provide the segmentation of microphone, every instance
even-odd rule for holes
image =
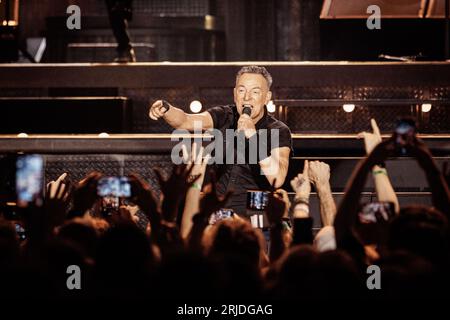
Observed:
[[[243,108],[242,112],[243,116],[245,114],[249,116],[249,117],[251,116],[252,106],[248,104],[244,105],[243,104]]]

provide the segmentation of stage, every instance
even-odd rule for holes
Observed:
[[[152,168],[158,167],[168,174],[171,167],[170,150],[182,136],[172,136],[170,127],[162,121],[152,121],[147,116],[149,103],[163,98],[188,112],[191,100],[201,100],[204,110],[214,106],[232,103],[232,91],[236,71],[242,66],[250,63],[228,63],[49,64],[0,64],[0,103],[3,110],[13,110],[1,120],[5,124],[0,139],[0,154],[23,152],[44,154],[46,161],[46,180],[52,180],[65,171],[75,180],[81,178],[91,170],[98,170],[106,174],[125,174],[135,171],[157,186]],[[420,136],[431,149],[439,165],[450,159],[450,63],[438,62],[390,63],[270,62],[257,62],[268,68],[274,78],[273,99],[276,109],[271,115],[285,122],[292,131],[294,153],[284,188],[291,192],[289,180],[302,170],[304,159],[325,161],[330,164],[332,173],[331,186],[338,203],[355,164],[364,156],[364,143],[356,137],[358,132],[370,129],[370,118],[376,118],[385,139],[392,132],[397,118],[407,115],[417,118]],[[432,203],[425,176],[412,158],[402,157],[388,162],[388,173],[402,203]],[[27,114],[33,124],[41,118],[48,122],[45,126],[29,129],[20,127]],[[376,196],[371,179],[367,180],[363,201],[369,201]],[[344,112],[343,104],[355,104],[354,112]],[[422,112],[420,106],[425,103],[433,105],[430,112]],[[24,139],[16,136],[21,132],[29,134]],[[103,138],[97,135],[106,131],[110,136]],[[18,128],[11,132],[4,131],[6,127]],[[317,198],[313,198],[313,206],[318,206]]]

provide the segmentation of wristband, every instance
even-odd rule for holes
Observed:
[[[166,100],[162,100],[163,108],[164,106],[165,110],[163,114],[167,113],[169,110],[171,106],[170,105]]]
[[[201,190],[202,186],[199,184],[194,182],[193,184],[192,182],[191,188]]]
[[[383,174],[387,176],[387,172],[386,169],[381,169],[379,170],[373,170],[372,172],[374,176],[381,174]]]

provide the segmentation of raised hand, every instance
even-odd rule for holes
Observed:
[[[91,172],[82,180],[78,183],[74,189],[73,194],[73,211],[79,213],[79,215],[83,215],[87,210],[91,208],[98,199],[97,192],[97,185],[98,181],[102,176],[102,174],[98,172]]]
[[[373,132],[374,133],[366,132],[362,132],[358,134],[358,138],[364,138],[364,139],[366,154],[370,154],[377,144],[378,145],[382,140],[380,132],[380,131],[376,122],[374,119],[371,119],[371,125]]]
[[[315,188],[320,187],[328,184],[330,179],[330,169],[329,165],[323,162],[319,161],[312,161],[314,162],[309,162],[309,180],[317,187]]]
[[[131,200],[142,210],[149,220],[153,229],[154,225],[159,225],[161,221],[161,216],[159,210],[157,201],[153,191],[149,184],[135,174],[131,174],[129,177],[130,184],[131,186],[133,199]]]
[[[178,208],[180,202],[184,197],[189,187],[193,185],[194,181],[200,176],[191,176],[194,165],[179,164],[181,165],[174,165],[171,175],[168,179],[164,179],[162,173],[158,170],[154,170],[159,182],[163,197],[162,208],[163,217],[167,221],[174,222],[177,216]]]
[[[223,196],[219,196],[217,192],[216,185],[216,177],[213,171],[210,175],[211,177],[211,191],[206,193],[201,202],[201,215],[205,218],[207,222],[211,214],[220,209],[225,207],[228,200],[233,193],[233,191],[229,191]]]
[[[191,151],[190,155],[184,143],[182,146],[182,150],[184,163],[188,165],[186,169],[189,169],[189,166],[192,165],[192,169],[189,178],[189,182],[195,183],[200,186],[203,184],[205,173],[206,167],[208,163],[211,156],[210,154],[204,155],[204,148],[202,145],[197,153],[197,149],[198,147],[196,142],[193,142]]]
[[[68,173],[64,173],[55,181],[51,181],[47,186],[44,203],[45,218],[47,219],[47,223],[52,226],[56,226],[62,223],[66,217],[66,210],[67,210],[73,188],[65,184],[64,181]]]
[[[266,215],[271,226],[275,225],[281,222],[282,218],[286,216],[287,210],[285,209],[289,208],[290,203],[287,197],[287,193],[284,189],[279,189],[274,192],[270,192],[268,196],[268,204],[266,210]]]
[[[57,189],[61,186],[59,193],[60,192],[64,192],[67,186],[64,182],[65,178],[67,177],[67,173],[63,173],[58,177],[56,181],[53,180],[48,183],[46,187],[47,187],[47,192],[49,193],[49,197],[52,198],[59,195],[56,194]]]
[[[303,173],[300,173],[290,181],[291,185],[296,194],[296,198],[300,198],[308,200],[310,196],[311,190],[310,180],[309,175],[309,161],[305,159]]]

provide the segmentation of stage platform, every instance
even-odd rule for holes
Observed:
[[[302,170],[304,159],[325,161],[332,167],[331,184],[337,203],[342,197],[342,193],[356,164],[364,155],[363,141],[356,138],[357,132],[370,130],[370,118],[376,118],[384,138],[394,131],[396,119],[409,115],[416,119],[420,136],[430,148],[439,166],[450,159],[450,62],[373,62],[367,63],[329,62],[259,62],[198,63],[62,64],[0,64],[0,101],[3,108],[12,107],[11,101],[25,103],[27,108],[35,106],[34,101],[45,101],[62,110],[70,106],[71,110],[77,110],[76,104],[88,101],[89,107],[80,107],[75,123],[84,134],[61,134],[65,127],[64,121],[55,121],[60,127],[56,135],[42,127],[42,136],[36,128],[25,138],[18,138],[17,134],[24,131],[13,131],[6,135],[0,135],[0,155],[18,152],[40,153],[44,155],[46,163],[46,180],[54,179],[63,172],[68,172],[73,180],[81,179],[86,173],[95,170],[114,175],[136,172],[156,186],[155,166],[169,174],[172,166],[170,151],[179,140],[171,135],[172,129],[162,121],[152,121],[147,117],[149,104],[161,97],[189,112],[189,103],[193,100],[201,100],[204,110],[214,106],[232,103],[232,92],[236,73],[242,65],[256,64],[266,66],[275,80],[272,89],[276,109],[271,115],[283,121],[291,128],[294,147],[294,156],[291,163],[285,188],[290,191],[289,180]],[[431,204],[431,200],[425,175],[412,158],[403,157],[386,162],[390,177],[402,204],[415,203]],[[88,119],[96,107],[95,101],[101,102],[103,107],[112,101],[125,111],[116,114],[117,125],[114,130],[89,128],[83,119]],[[362,201],[369,201],[375,198],[373,182],[368,178]],[[10,123],[26,118],[28,113],[24,112],[12,118],[1,120]],[[96,115],[104,116],[107,124],[111,113],[98,109]],[[52,114],[40,114],[31,121],[39,122],[39,116],[53,121]],[[354,112],[344,112],[343,104],[354,104]],[[423,112],[422,104],[432,105],[429,112]],[[97,135],[103,131],[111,134],[104,139]],[[318,203],[314,193],[312,206],[317,209]],[[66,127],[74,128],[74,123],[67,123]]]
[[[149,104],[161,97],[188,112],[190,101],[200,100],[204,110],[215,106],[233,103],[232,92],[236,73],[242,65],[255,64],[266,66],[273,76],[274,82],[272,89],[276,109],[272,114],[287,123],[293,133],[327,134],[351,134],[370,129],[370,118],[376,118],[383,133],[392,133],[397,117],[412,116],[417,119],[421,134],[450,134],[450,63],[444,62],[351,62],[258,62],[173,63],[169,62],[121,64],[107,63],[61,64],[0,64],[0,99],[2,109],[8,107],[8,99],[46,98],[60,109],[65,105],[58,99],[71,97],[70,108],[77,100],[92,100],[98,98],[98,104],[103,105],[106,98],[126,98],[129,118],[119,133],[171,133],[171,128],[161,121],[151,121],[147,116]],[[354,112],[348,113],[343,110],[343,104],[355,104]],[[421,103],[432,104],[431,112],[426,113],[421,111]],[[101,131],[84,131],[77,133],[100,133]],[[90,114],[86,111],[79,116],[87,118]],[[17,121],[13,117],[7,121]]]

